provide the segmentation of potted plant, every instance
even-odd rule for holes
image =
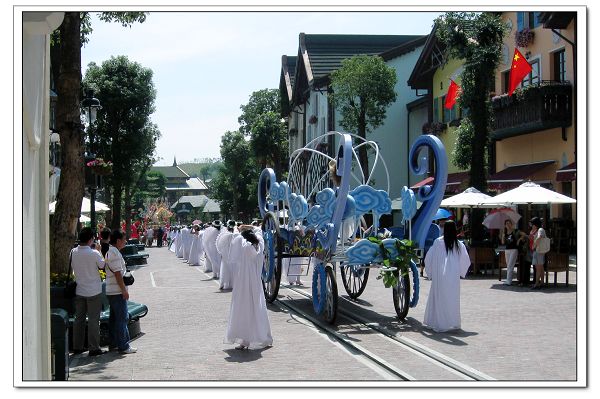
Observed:
[[[528,28],[524,28],[524,29],[515,32],[515,42],[517,47],[521,47],[524,48],[533,43],[534,37],[535,35],[533,31]]]
[[[101,158],[96,158],[87,162],[86,165],[88,167],[92,170],[92,172],[98,175],[110,175],[112,172],[112,161],[105,161]]]

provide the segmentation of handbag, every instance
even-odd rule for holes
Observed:
[[[70,280],[71,273],[72,269],[72,250],[70,254],[69,267],[65,283],[64,293],[64,297],[68,299],[72,299],[76,296],[76,292],[77,282],[73,280]]]
[[[133,284],[135,280],[133,276],[129,270],[127,270],[123,276],[124,285],[129,286]]]
[[[537,243],[536,250],[537,253],[544,254],[550,251],[550,239],[547,237],[540,237],[540,238]]]

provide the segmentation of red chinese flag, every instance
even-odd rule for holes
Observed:
[[[456,102],[458,95],[460,92],[460,86],[456,84],[452,79],[448,90],[445,101],[445,108],[448,109],[452,109],[454,105]]]
[[[516,47],[515,50],[512,62],[510,73],[509,86],[508,95],[511,96],[514,91],[520,83],[532,70],[531,66],[523,55],[519,51]]]

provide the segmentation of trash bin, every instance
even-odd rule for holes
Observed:
[[[64,381],[68,379],[69,372],[68,333],[69,320],[67,311],[59,308],[53,308],[51,311],[51,341],[52,363],[52,372],[53,380]]]

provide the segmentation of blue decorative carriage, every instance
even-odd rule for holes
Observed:
[[[267,168],[262,171],[258,185],[258,199],[265,245],[265,258],[262,275],[265,297],[270,303],[276,299],[280,285],[283,261],[295,258],[308,258],[305,272],[313,264],[312,288],[313,306],[316,313],[332,323],[336,320],[338,299],[336,277],[336,267],[340,268],[342,280],[346,291],[351,298],[357,299],[365,289],[370,269],[383,267],[384,257],[396,257],[400,248],[397,244],[397,238],[386,238],[375,242],[368,237],[378,234],[380,216],[391,213],[391,201],[389,197],[389,173],[376,143],[352,134],[330,132],[315,139],[291,154],[288,181],[278,182],[272,169]],[[426,157],[420,156],[422,150],[428,148],[433,151],[435,166],[435,184],[421,187],[415,196],[407,187],[403,187],[402,196],[403,217],[409,227],[402,230],[402,236],[412,238],[421,250],[426,249],[426,240],[439,236],[437,226],[431,231],[432,221],[442,199],[447,177],[447,162],[444,147],[436,136],[424,135],[418,138],[411,148],[409,165],[414,174],[424,174],[428,167]],[[398,274],[397,284],[393,288],[393,302],[398,317],[404,320],[410,307],[416,306],[418,299],[418,268],[411,262],[413,292],[411,297],[411,280],[408,273]],[[373,155],[374,161],[368,177],[364,176],[356,151],[366,145]],[[383,168],[387,181],[387,190],[375,190],[373,176],[377,167]],[[338,144],[335,158],[327,153],[327,145]],[[372,225],[367,228],[365,215],[371,215]],[[417,199],[423,203],[417,211]]]

